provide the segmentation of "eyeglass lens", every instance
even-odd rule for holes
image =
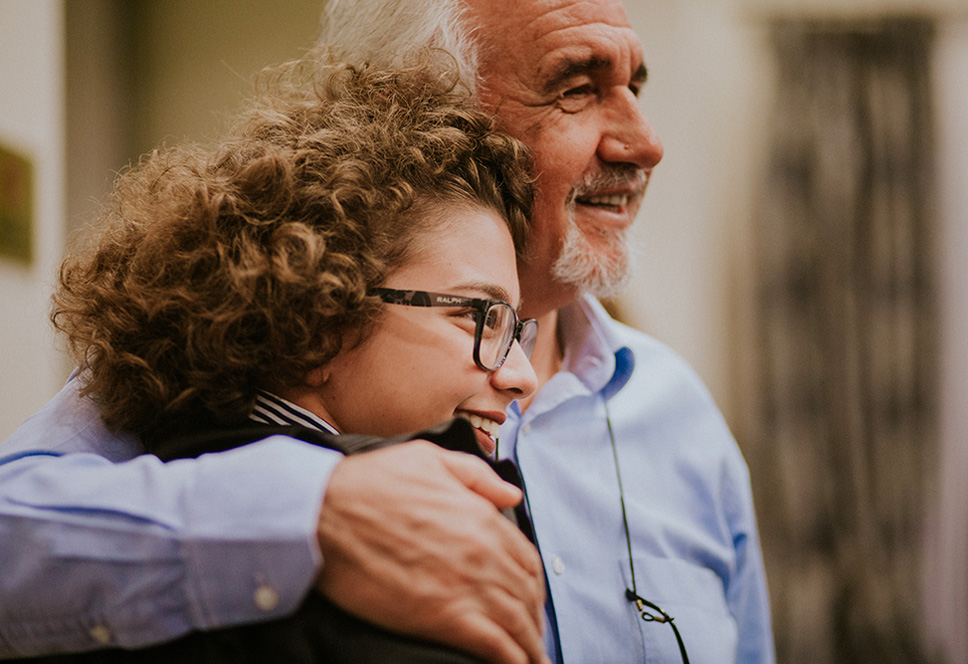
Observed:
[[[521,322],[521,329],[519,342],[526,356],[531,359],[537,340],[538,324],[535,319],[527,319]]]
[[[501,365],[513,341],[516,317],[514,311],[508,304],[500,302],[494,302],[485,311],[480,324],[480,339],[479,358],[482,365],[489,369],[496,369]]]
[[[480,363],[488,370],[495,370],[501,366],[516,337],[526,357],[531,358],[537,338],[537,321],[530,319],[519,321],[512,307],[505,302],[496,302],[489,305],[485,311],[479,325],[480,329],[478,353]]]

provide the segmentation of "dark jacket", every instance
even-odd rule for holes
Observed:
[[[112,649],[12,661],[57,664],[384,664],[480,664],[481,660],[456,649],[395,634],[346,613],[318,593],[311,591],[295,613],[277,620],[189,634],[173,641],[137,650]],[[335,436],[310,428],[258,424],[254,422],[231,428],[207,427],[168,439],[155,447],[156,454],[164,460],[195,457],[207,452],[217,452],[241,446],[275,434],[282,434],[348,454],[356,454],[419,438],[428,440],[449,449],[471,453],[482,457],[469,424],[462,420],[454,420],[423,431],[390,439],[352,435]],[[516,468],[509,462],[489,462],[504,479],[521,486]],[[523,507],[505,513],[533,540],[533,534]]]

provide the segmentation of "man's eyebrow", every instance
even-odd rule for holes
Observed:
[[[609,69],[612,64],[611,58],[594,56],[583,60],[567,60],[559,64],[552,72],[543,86],[544,92],[549,95],[557,91],[559,87],[573,77]],[[647,81],[648,72],[644,63],[640,63],[631,76],[631,83],[642,85]]]
[[[611,68],[611,58],[594,56],[583,60],[567,60],[562,62],[553,70],[543,86],[544,92],[548,94],[554,93],[564,83],[574,77],[592,72]]]

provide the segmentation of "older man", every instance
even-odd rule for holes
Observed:
[[[771,662],[773,658],[766,590],[745,465],[721,417],[697,378],[671,351],[610,319],[591,296],[613,293],[627,278],[628,231],[662,147],[635,100],[646,75],[641,46],[617,0],[330,0],[323,40],[348,60],[399,61],[420,45],[435,46],[453,55],[481,104],[535,151],[538,184],[532,253],[520,263],[525,313],[542,321],[534,363],[543,387],[530,403],[520,405],[501,429],[501,453],[519,461],[550,594],[542,617],[543,587],[535,556],[493,514],[514,497],[482,467],[457,462],[450,453],[398,448],[341,461],[292,441],[268,440],[235,452],[167,466],[137,455],[137,444],[102,430],[92,404],[78,400],[72,383],[0,449],[0,537],[5,569],[0,582],[0,654],[154,643],[193,630],[265,619],[291,611],[312,583],[342,607],[379,624],[465,648],[492,661],[523,662],[551,659],[572,662],[679,661],[681,640],[692,662]],[[429,542],[452,550],[452,566],[427,569],[419,553]],[[200,488],[215,485],[225,492],[217,502]]]
[[[533,224],[533,252],[520,262],[524,311],[539,319],[541,336],[533,359],[542,387],[529,403],[520,405],[501,430],[502,453],[514,457],[521,469],[549,586],[547,646],[554,659],[579,662],[678,661],[677,637],[662,622],[641,620],[634,597],[659,605],[675,622],[692,662],[767,662],[773,659],[768,604],[746,468],[734,442],[701,384],[679,358],[652,340],[612,321],[589,296],[614,294],[628,277],[628,234],[652,169],[662,157],[662,147],[636,101],[646,76],[641,43],[630,27],[620,0],[439,0],[423,11],[409,3],[336,0],[329,5],[323,41],[345,58],[403,62],[413,42],[436,46],[453,55],[482,107],[496,115],[502,128],[528,143],[535,153],[538,188]]]

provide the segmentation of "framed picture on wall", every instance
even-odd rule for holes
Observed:
[[[0,144],[0,259],[10,259],[27,264],[32,261],[33,227],[32,193],[33,189],[33,167],[29,159]]]

